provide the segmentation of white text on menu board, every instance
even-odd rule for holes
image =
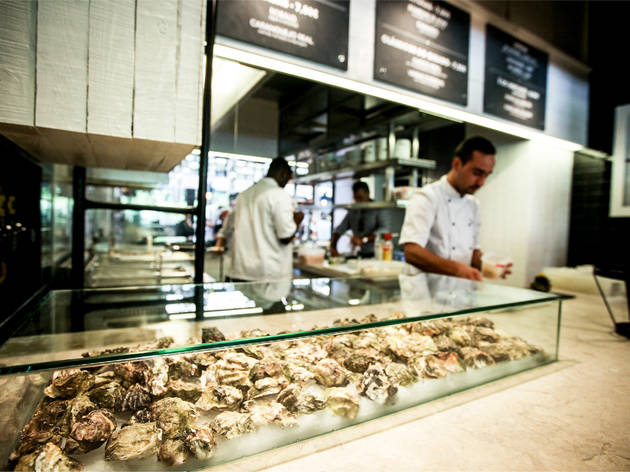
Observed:
[[[380,39],[382,43],[389,46],[408,53],[414,56],[411,60],[406,62],[408,76],[413,80],[435,90],[439,90],[446,86],[446,81],[448,74],[444,72],[443,68],[449,68],[456,72],[464,74],[467,72],[467,65],[421,46],[409,42],[399,38],[393,34],[383,34]],[[438,38],[440,34],[448,25],[451,15],[449,11],[427,0],[410,0],[405,10],[416,20],[415,24],[418,34],[433,39]],[[429,46],[432,41],[426,40],[425,44]]]
[[[506,103],[503,105],[503,109],[511,115],[524,120],[528,120],[534,117],[533,108],[533,101],[538,101],[540,98],[540,92],[530,89],[526,86],[499,76],[497,79],[497,85],[508,90],[504,97]],[[535,70],[538,66],[538,61],[528,54],[529,50],[527,46],[520,43],[516,43],[512,45],[504,45],[501,52],[506,55],[507,70],[516,77],[524,81],[528,81],[532,76]]]
[[[316,20],[319,19],[319,9],[299,1],[279,0],[263,0],[270,4],[266,20],[254,18],[250,18],[249,23],[250,27],[257,30],[258,34],[302,47],[314,46],[314,41],[312,36],[299,31],[300,26],[298,15]]]

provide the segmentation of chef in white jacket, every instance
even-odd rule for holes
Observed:
[[[485,182],[494,169],[496,151],[494,145],[488,140],[482,137],[472,137],[458,144],[450,171],[438,181],[423,187],[420,192],[413,197],[407,208],[399,242],[404,248],[406,262],[423,271],[449,275],[474,280],[481,280],[482,254],[479,245],[479,233],[481,221],[480,208],[478,201],[473,195]]]
[[[234,209],[230,213],[218,236],[217,247],[223,247],[227,238],[230,237],[230,263],[226,270],[226,274],[231,281],[268,281],[292,278],[292,249],[291,242],[303,217],[303,213],[294,211],[292,197],[283,189],[292,176],[291,168],[284,158],[276,158],[271,162],[267,176],[237,196]]]

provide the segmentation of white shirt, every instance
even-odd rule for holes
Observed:
[[[480,207],[476,198],[471,195],[461,196],[448,182],[445,175],[440,180],[424,187],[411,200],[406,211],[399,244],[410,243],[415,243],[427,249],[439,257],[456,261],[467,265],[471,264],[473,251],[479,248],[478,238],[481,220]]]
[[[265,177],[237,197],[234,208],[221,232],[226,235],[231,234],[230,250],[232,263],[226,269],[226,274],[234,278],[248,280],[274,280],[292,277],[292,244],[283,244],[278,240],[292,237],[296,230],[296,225],[293,219],[294,208],[291,197],[277,183],[273,178]]]

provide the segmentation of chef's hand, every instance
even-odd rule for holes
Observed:
[[[457,271],[455,275],[458,277],[478,281],[483,281],[482,275],[476,268],[463,264],[459,263],[457,267]]]
[[[508,275],[512,274],[511,269],[513,263],[510,262],[505,266],[503,271],[500,277],[503,279],[506,279]]]
[[[356,236],[352,236],[351,238],[351,242],[353,246],[362,246],[363,243],[362,238]]]
[[[296,213],[295,211],[293,216],[295,224],[298,226],[300,225],[304,217],[304,213],[300,211],[297,211]]]

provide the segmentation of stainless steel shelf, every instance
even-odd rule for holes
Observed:
[[[432,160],[422,159],[399,159],[395,158],[386,160],[360,164],[355,166],[349,166],[336,169],[331,169],[321,172],[298,177],[294,179],[296,184],[314,183],[323,181],[336,180],[343,178],[350,177],[358,173],[364,174],[375,173],[391,167],[398,168],[434,169],[436,166],[436,162]]]
[[[326,210],[331,211],[338,208],[349,209],[375,209],[406,208],[409,200],[398,200],[396,201],[377,201],[362,203],[354,203],[338,204],[326,206],[312,205],[298,205],[297,210]]]

